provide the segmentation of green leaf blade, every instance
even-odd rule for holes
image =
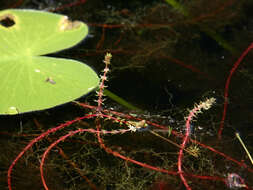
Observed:
[[[82,40],[88,33],[88,29],[87,25],[79,21],[70,21],[66,16],[42,11],[9,9],[9,10],[0,11],[0,77],[1,75],[0,86],[1,97],[0,104],[0,114],[14,114],[40,110],[51,108],[68,102],[76,99],[96,89],[99,83],[99,79],[96,73],[88,66],[81,62],[69,59],[47,57],[42,55],[62,50],[73,46]]]
[[[0,11],[0,18],[7,15],[13,19],[15,23],[13,26],[8,28],[0,26],[0,43],[8,44],[7,48],[2,46],[0,47],[0,51],[5,50],[9,50],[8,55],[44,55],[50,53],[56,52],[61,50],[66,49],[75,45],[83,39],[88,33],[88,26],[82,22],[76,21],[70,21],[67,16],[62,15],[48,12],[31,10],[27,9],[20,10],[14,9],[8,9],[10,10]],[[17,43],[9,43],[9,39],[13,39]]]
[[[16,63],[9,67],[9,71],[2,69],[0,71],[1,76],[5,75],[6,76],[0,86],[0,91],[2,92],[1,99],[0,114],[9,114],[8,111],[11,107],[14,107],[21,113],[38,110],[47,109],[76,99],[83,95],[88,93],[97,88],[99,80],[95,72],[93,72],[91,68],[86,65],[74,60],[68,59],[64,59],[41,56],[34,56],[26,59],[18,60],[12,60]],[[23,65],[21,68],[16,65]],[[15,72],[16,77],[12,77]]]

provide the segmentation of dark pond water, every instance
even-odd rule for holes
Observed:
[[[119,135],[103,135],[104,143],[114,151],[138,161],[170,171],[177,171],[177,161],[179,148],[163,139],[167,138],[180,145],[183,139],[173,135],[168,135],[170,128],[179,133],[185,133],[184,119],[195,104],[212,97],[216,98],[216,102],[211,109],[205,111],[192,121],[191,138],[211,147],[242,163],[246,164],[247,168],[241,166],[223,156],[190,141],[186,146],[199,152],[197,158],[184,152],[183,171],[189,174],[186,178],[189,185],[193,190],[214,189],[233,189],[234,185],[228,186],[219,180],[208,180],[196,178],[190,175],[213,176],[224,179],[230,174],[237,174],[243,178],[249,189],[253,186],[252,164],[239,141],[235,136],[235,131],[239,133],[249,152],[253,153],[253,97],[253,66],[252,61],[253,55],[251,50],[243,59],[232,75],[227,98],[228,103],[222,139],[218,140],[217,136],[223,113],[225,84],[233,66],[241,55],[253,41],[253,2],[249,0],[211,1],[206,0],[180,1],[174,7],[167,1],[124,1],[80,0],[42,1],[6,1],[0,5],[2,9],[11,7],[36,9],[53,11],[87,23],[89,27],[89,37],[73,48],[55,54],[52,56],[71,58],[85,62],[98,73],[104,68],[103,57],[107,51],[113,54],[107,89],[142,111],[131,110],[116,102],[114,98],[107,97],[104,108],[129,114],[135,114],[141,118],[167,127],[169,129],[161,132],[152,126],[152,131],[162,136],[155,135],[149,131],[138,133],[127,133]],[[91,189],[106,190],[156,190],[182,190],[186,188],[178,175],[170,175],[145,168],[107,153],[100,147],[96,136],[84,133],[68,139],[52,150],[45,164],[45,176],[49,189],[54,190],[62,189],[71,190]],[[53,109],[22,115],[1,117],[0,146],[0,189],[7,189],[7,171],[10,164],[22,149],[34,138],[45,130],[87,114],[90,110],[82,108],[72,102]],[[80,128],[95,128],[95,120],[82,120],[34,145],[21,159],[13,169],[13,189],[43,189],[40,177],[39,166],[42,154],[50,144],[70,131]],[[117,123],[102,121],[103,129],[110,130],[123,128]],[[78,101],[94,105],[95,94],[91,93]]]

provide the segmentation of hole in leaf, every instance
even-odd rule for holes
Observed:
[[[15,24],[14,17],[12,15],[8,14],[6,15],[4,15],[0,17],[0,25],[1,25],[5,27],[10,27],[14,25]]]

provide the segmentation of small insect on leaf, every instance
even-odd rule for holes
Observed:
[[[46,80],[46,82],[48,82],[52,84],[56,84],[56,82],[50,77],[49,76]]]

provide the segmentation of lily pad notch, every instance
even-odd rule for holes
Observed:
[[[96,73],[87,65],[81,62],[71,59],[47,57],[46,54],[57,52],[74,46],[85,38],[88,33],[88,26],[84,23],[80,21],[70,21],[67,16],[41,11],[26,9],[9,9],[0,12],[0,74],[1,78],[0,83],[0,91],[1,95],[0,104],[0,115],[8,115],[48,109],[74,100],[82,96],[87,94],[97,88],[99,83],[99,78]]]

